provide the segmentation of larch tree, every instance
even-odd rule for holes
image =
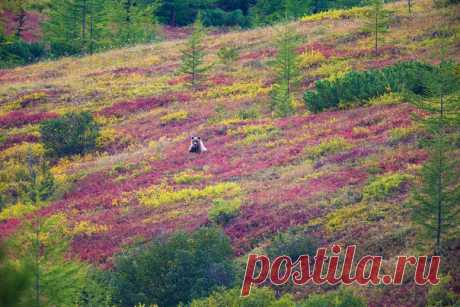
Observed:
[[[390,11],[385,9],[383,0],[371,0],[370,10],[367,14],[366,19],[364,26],[363,31],[367,33],[371,33],[373,37],[374,53],[376,55],[378,55],[378,50],[379,44],[383,43],[384,39],[384,33],[388,32]]]
[[[454,140],[457,138],[460,125],[460,98],[458,94],[459,78],[455,71],[455,63],[443,60],[432,74],[424,77],[429,94],[435,99],[421,100],[415,100],[414,104],[429,115],[419,118],[428,135],[426,142],[429,158],[420,171],[420,180],[421,184],[419,188],[414,189],[413,220],[423,231],[423,236],[434,240],[434,255],[442,255],[444,242],[452,236],[459,233],[460,219],[460,162]]]
[[[42,159],[44,158],[34,155],[31,150],[27,156],[27,172],[20,183],[22,187],[21,200],[24,204],[32,206],[38,209],[52,196],[55,190],[55,183],[54,178],[50,171],[47,163]],[[35,305],[40,307],[41,286],[40,282],[41,278],[40,274],[41,270],[40,265],[40,261],[42,253],[41,238],[41,223],[40,214],[36,212],[35,217],[34,226],[35,238],[33,243],[35,256],[34,260],[35,286]]]
[[[272,100],[271,103],[271,107],[276,116],[284,117],[294,113],[294,106],[292,92],[299,79],[298,62],[298,58],[295,50],[297,46],[298,38],[295,31],[290,26],[285,26],[279,35],[277,43],[277,55],[273,65],[273,69],[276,75],[276,80],[271,93]]]
[[[52,0],[49,13],[49,17],[44,25],[45,39],[51,46],[52,51],[58,55],[63,55],[79,53],[92,53],[104,44],[104,40],[106,37],[106,27],[107,21],[105,7],[105,0]]]
[[[205,48],[203,44],[203,41],[206,34],[203,25],[201,18],[201,14],[198,14],[195,21],[193,25],[193,32],[190,36],[186,44],[185,48],[181,51],[182,55],[182,63],[180,71],[186,75],[190,78],[190,84],[194,89],[202,79],[205,72],[209,69],[209,65],[205,65],[204,61],[205,53]]]
[[[155,14],[159,6],[159,1],[154,1],[147,4],[138,0],[113,0],[108,7],[109,22],[112,36],[112,41],[117,46],[131,45],[133,44],[150,42],[155,39],[156,35],[157,24]]]

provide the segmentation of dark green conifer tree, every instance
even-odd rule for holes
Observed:
[[[459,235],[460,217],[460,179],[458,149],[455,145],[459,138],[460,116],[460,97],[458,91],[459,78],[455,71],[455,64],[443,60],[434,72],[423,77],[430,94],[435,99],[415,100],[415,105],[429,115],[419,118],[429,136],[425,141],[430,156],[420,172],[420,187],[414,190],[413,221],[420,226],[424,238],[429,237],[434,243],[434,255],[442,255],[445,241],[455,235]]]
[[[285,26],[279,35],[279,38],[277,42],[277,55],[273,66],[276,76],[276,80],[271,93],[272,100],[271,107],[276,116],[288,116],[294,112],[294,108],[292,92],[299,79],[298,62],[298,58],[295,50],[297,46],[298,38],[295,31],[290,26]]]
[[[190,77],[190,84],[194,89],[203,78],[205,72],[209,69],[209,65],[205,65],[204,61],[205,53],[205,48],[203,44],[203,40],[206,34],[203,26],[201,18],[201,14],[198,14],[196,19],[193,25],[193,32],[187,42],[185,47],[182,51],[182,65],[180,71]]]

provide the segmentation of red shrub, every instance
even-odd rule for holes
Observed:
[[[29,113],[17,111],[13,111],[3,116],[0,116],[0,128],[6,128],[19,127],[28,124],[35,124],[40,122],[46,120],[58,117],[56,113],[49,112],[33,113]]]
[[[191,99],[190,95],[183,93],[173,93],[167,94],[161,96],[157,96],[145,98],[139,98],[131,101],[116,103],[109,107],[107,107],[98,112],[98,114],[108,117],[112,116],[119,117],[132,113],[144,110],[147,110],[162,106],[174,101],[185,102]]]

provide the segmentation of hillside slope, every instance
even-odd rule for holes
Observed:
[[[302,60],[302,83],[296,91],[298,105],[297,116],[273,120],[269,110],[269,93],[274,77],[269,65],[275,54],[274,42],[278,28],[272,27],[209,36],[206,40],[207,62],[216,62],[219,48],[230,45],[238,47],[241,56],[231,69],[220,64],[214,65],[204,84],[195,92],[187,88],[186,79],[177,72],[184,39],[112,51],[79,58],[68,58],[0,72],[0,128],[5,137],[0,146],[2,158],[7,159],[30,143],[38,143],[38,122],[72,111],[89,110],[103,126],[97,153],[61,160],[51,169],[61,185],[61,197],[34,213],[22,209],[20,204],[0,212],[0,236],[16,237],[27,214],[39,214],[45,218],[59,216],[65,228],[65,238],[69,243],[66,256],[106,268],[110,265],[111,257],[124,247],[179,230],[190,231],[209,223],[208,214],[216,198],[241,205],[239,214],[225,225],[224,229],[230,238],[236,255],[241,256],[267,245],[276,233],[295,227],[325,243],[357,244],[361,254],[383,255],[387,259],[403,254],[412,255],[415,249],[414,230],[409,221],[409,209],[405,205],[415,173],[427,157],[426,152],[417,146],[418,129],[411,119],[412,106],[404,102],[380,99],[365,107],[308,114],[302,103],[302,92],[314,86],[314,80],[333,77],[346,71],[384,67],[403,60],[433,61],[439,38],[434,34],[443,20],[443,9],[433,9],[431,1],[416,1],[413,16],[408,16],[404,2],[396,2],[387,6],[395,11],[390,30],[385,36],[385,44],[378,56],[373,56],[371,37],[361,33],[363,9],[323,14],[296,22],[294,27],[304,38],[298,50]],[[408,283],[401,287],[361,288],[372,304],[403,305],[417,303],[416,291],[426,292]],[[385,197],[379,197],[364,187],[379,179],[394,178],[399,181],[395,189]],[[200,155],[187,154],[190,135],[201,135],[209,151]],[[458,39],[448,47],[448,54],[458,61],[460,46]],[[304,289],[295,295],[305,296]],[[459,5],[448,8],[458,11]],[[458,36],[458,21],[454,29]]]

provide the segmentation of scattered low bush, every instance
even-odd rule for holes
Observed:
[[[242,144],[250,144],[257,141],[266,140],[270,138],[279,133],[279,129],[274,126],[270,124],[257,124],[255,125],[249,125],[243,126],[233,129],[228,130],[227,134],[231,136],[238,136],[243,137],[241,141]]]
[[[231,200],[217,199],[213,200],[213,206],[209,211],[208,216],[209,220],[217,224],[223,225],[227,224],[230,220],[238,215],[241,204],[241,199],[237,198]]]
[[[212,229],[201,229],[190,235],[185,233],[177,233],[164,241],[156,241],[137,250],[118,256],[115,260],[114,270],[109,272],[110,282],[113,292],[111,296],[113,304],[123,306],[134,306],[138,304],[156,304],[160,306],[177,306],[180,302],[187,303],[196,298],[206,297],[219,287],[226,287],[232,285],[234,278],[234,269],[232,261],[233,254],[229,239],[219,230],[211,228]]]
[[[9,206],[0,211],[0,222],[6,220],[14,218],[20,218],[27,214],[32,212],[36,210],[38,208],[31,205],[26,205],[21,203],[17,203]]]
[[[238,113],[238,118],[242,120],[255,119],[259,118],[260,117],[260,113],[259,112],[256,108],[252,107],[254,108],[249,108],[240,110]]]
[[[41,140],[47,152],[51,155],[59,157],[76,154],[82,154],[92,151],[96,146],[96,141],[99,135],[99,126],[94,120],[92,115],[88,112],[74,113],[73,112],[67,114],[60,118],[46,121],[40,124],[40,128]]]
[[[20,307],[23,306],[32,306],[33,304],[31,287],[33,280],[32,271],[33,273],[32,265],[28,263],[18,263],[18,261],[11,261],[11,258],[6,254],[6,250],[2,244],[0,247],[0,276],[2,276],[2,281],[0,285],[0,306]]]
[[[23,143],[11,147],[4,150],[0,156],[0,209],[10,205],[19,203],[24,192],[25,183],[28,181],[28,170],[27,161],[28,159],[39,160],[43,160],[44,150],[42,144],[35,144]],[[13,207],[1,213],[1,219],[7,219],[13,217],[19,216],[28,209],[19,204],[17,207]]]
[[[383,200],[387,197],[398,191],[403,183],[408,182],[412,178],[410,175],[398,173],[393,173],[391,174],[387,174],[377,177],[368,184],[363,188],[363,196],[365,200]]]
[[[309,159],[318,159],[324,156],[334,153],[338,153],[351,148],[352,146],[347,140],[341,137],[336,137],[327,140],[321,141],[318,145],[311,147],[306,147],[305,151]]]
[[[57,114],[51,112],[47,112],[31,113],[19,111],[14,111],[6,114],[0,117],[0,128],[7,128],[20,127],[29,124],[36,124],[42,122],[46,120],[52,119],[57,117]]]
[[[313,50],[302,53],[298,57],[298,64],[300,68],[305,69],[322,62],[325,61],[326,57],[319,51]]]
[[[220,48],[217,54],[221,63],[229,67],[239,58],[239,53],[237,48],[233,47],[229,46],[231,47],[224,47]]]
[[[441,281],[439,285],[433,286],[428,290],[427,301],[427,306],[433,307],[442,306],[458,306],[460,303],[460,296],[450,289],[450,284],[452,284],[452,276],[448,275],[446,276],[441,276]]]
[[[228,12],[223,10],[219,8],[214,8],[212,9],[208,9],[203,11],[203,24],[207,26],[215,26],[219,27],[226,26],[239,26],[245,28],[249,26],[249,21],[248,17],[244,15],[242,11],[238,9]]]
[[[364,214],[368,211],[368,207],[366,203],[361,203],[356,205],[344,207],[333,211],[326,216],[326,220],[327,221],[323,222],[325,228],[329,233],[333,233],[337,231],[341,231],[350,226],[355,219],[357,219],[361,221],[365,219]]]
[[[398,104],[404,101],[404,97],[399,93],[397,93],[389,92],[377,97],[369,99],[368,102],[369,105],[389,105]]]
[[[257,307],[261,306],[272,307],[294,307],[295,303],[290,295],[283,295],[281,298],[277,299],[273,291],[268,288],[253,288],[250,295],[244,298],[240,296],[240,289],[234,288],[236,289],[224,290],[219,290],[212,293],[209,297],[192,301],[189,307],[226,307],[230,306],[247,307]]]
[[[334,60],[322,63],[319,67],[309,73],[313,77],[317,77],[326,78],[326,80],[333,81],[337,79],[342,77],[351,70],[351,67],[347,61],[342,59],[334,59]]]
[[[313,112],[319,112],[325,109],[338,107],[340,103],[344,104],[351,103],[362,103],[366,100],[380,96],[388,92],[398,92],[409,91],[419,95],[426,94],[426,88],[424,80],[433,72],[434,68],[430,65],[412,61],[408,62],[402,62],[379,70],[377,69],[361,72],[352,71],[334,80],[320,80],[316,82],[316,89],[305,92],[304,100],[308,109]]]
[[[207,176],[200,172],[185,171],[180,173],[179,173],[174,176],[174,182],[178,184],[190,184],[196,182],[198,182],[204,180]]]
[[[276,235],[271,244],[267,249],[267,252],[270,257],[274,259],[274,258],[279,256],[286,255],[290,257],[293,261],[297,260],[299,256],[303,255],[307,255],[314,256],[319,245],[318,240],[314,238],[307,236],[301,232],[297,233],[289,231],[284,233],[280,233]]]
[[[171,187],[163,185],[155,186],[148,188],[147,189],[137,193],[137,195],[141,204],[150,207],[157,207],[182,202],[188,204],[199,199],[214,198],[226,196],[236,196],[240,193],[241,189],[238,184],[229,182],[220,183],[206,187],[202,189],[194,188],[188,188],[177,190],[176,191]]]
[[[363,307],[367,306],[366,300],[360,297],[355,296],[352,291],[344,288],[338,289],[340,290],[325,293],[323,294],[313,294],[308,297],[305,301],[297,306],[302,307],[324,307],[328,306],[341,307]]]
[[[389,135],[390,141],[391,144],[395,144],[409,140],[417,131],[417,127],[397,127],[399,128],[394,128],[389,131]]]
[[[20,65],[24,65],[36,62],[45,56],[45,49],[43,44],[37,43],[28,43],[19,39],[7,39],[4,35],[0,33],[0,69],[8,68]]]
[[[161,117],[160,120],[161,124],[165,125],[172,122],[177,122],[185,120],[188,116],[188,112],[184,111],[176,111],[178,112],[169,113]]]
[[[321,12],[311,15],[304,16],[301,20],[306,22],[315,21],[320,21],[326,19],[330,19],[334,20],[341,19],[356,17],[364,16],[367,12],[369,9],[366,7],[353,7],[355,8],[345,9],[335,9]]]

